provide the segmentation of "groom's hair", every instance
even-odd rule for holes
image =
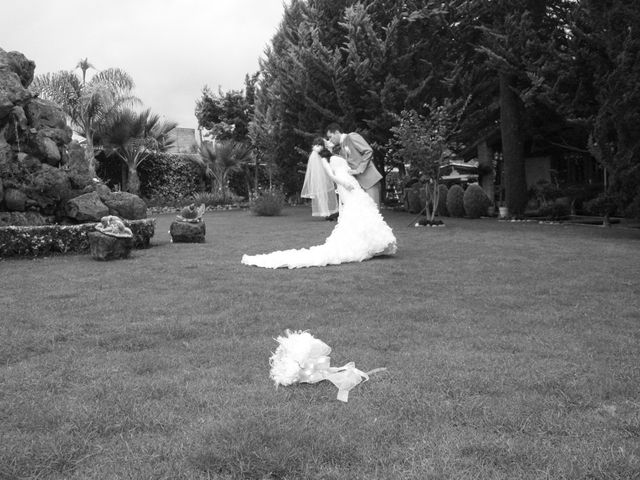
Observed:
[[[342,132],[342,130],[339,124],[334,122],[327,125],[327,127],[325,129],[325,133],[330,132]]]

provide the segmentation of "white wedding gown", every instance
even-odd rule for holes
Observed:
[[[332,265],[351,262],[360,262],[379,255],[390,255],[396,253],[396,239],[391,228],[387,225],[373,200],[360,186],[355,178],[348,173],[349,167],[345,159],[337,156],[331,156],[330,165],[336,177],[345,181],[354,186],[353,190],[348,190],[339,184],[337,190],[342,206],[335,228],[323,244],[306,248],[275,251],[267,254],[243,255],[242,264],[268,268],[297,268]]]

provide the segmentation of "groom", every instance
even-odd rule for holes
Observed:
[[[326,129],[326,138],[334,145],[340,147],[339,155],[346,159],[351,169],[349,173],[354,176],[364,190],[374,201],[379,207],[380,197],[380,181],[383,177],[376,168],[372,160],[373,154],[372,148],[365,140],[362,136],[355,132],[346,134],[341,132],[341,127],[336,123],[330,123]]]

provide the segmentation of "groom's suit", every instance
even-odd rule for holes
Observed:
[[[376,168],[372,160],[373,152],[371,147],[362,136],[354,132],[355,133],[342,134],[340,144],[340,155],[346,159],[352,171],[354,176],[361,186],[374,200],[377,204],[379,203],[380,189],[379,183],[382,178],[382,176]]]

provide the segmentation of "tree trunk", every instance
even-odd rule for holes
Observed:
[[[512,89],[514,81],[512,76],[501,71],[499,75],[500,83],[500,115],[502,146],[504,162],[506,203],[511,214],[523,214],[527,201],[527,193],[524,154],[524,145],[522,128],[521,103],[520,99]]]
[[[139,195],[140,183],[136,168],[129,166],[128,175],[128,180],[127,191],[133,194]]]
[[[93,140],[89,134],[86,138],[85,153],[85,159],[87,163],[88,172],[91,178],[96,178],[96,163],[94,149]]]

